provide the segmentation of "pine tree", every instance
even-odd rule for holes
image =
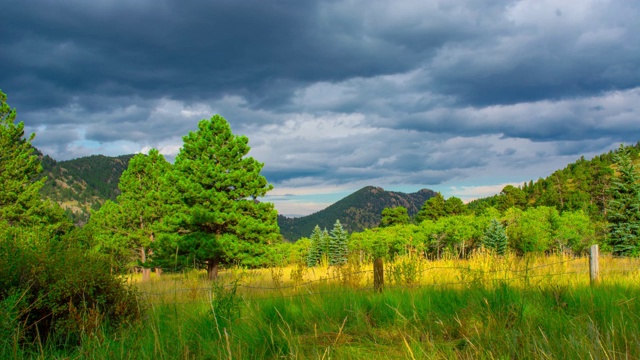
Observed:
[[[491,222],[485,231],[482,240],[483,245],[487,248],[493,250],[496,254],[500,255],[504,255],[507,249],[508,241],[505,230],[498,220],[492,218]]]
[[[267,245],[279,241],[280,237],[276,212],[272,203],[261,202],[256,199],[264,196],[272,187],[260,173],[263,164],[246,155],[250,149],[247,136],[234,136],[227,121],[222,116],[216,115],[209,120],[202,120],[198,125],[198,130],[183,137],[184,143],[177,156],[172,170],[168,175],[168,180],[180,195],[178,204],[164,220],[173,227],[172,233],[159,239],[154,257],[169,259],[175,257],[175,262],[184,263],[185,257],[199,265],[206,266],[210,278],[217,278],[218,265],[234,263],[250,266],[263,264]]]
[[[342,226],[339,220],[336,220],[329,239],[330,246],[329,251],[329,265],[341,265],[346,263],[348,259],[348,235]]]
[[[452,216],[465,214],[467,211],[466,206],[460,198],[452,196],[445,201],[444,205],[444,209],[447,216]]]
[[[420,223],[425,220],[436,220],[442,217],[446,216],[445,205],[445,200],[441,193],[437,193],[437,195],[431,198],[425,202],[415,218],[416,223]]]
[[[400,206],[396,207],[391,207],[383,209],[381,214],[381,218],[380,227],[386,227],[398,225],[407,225],[410,221],[407,208]]]
[[[640,254],[640,188],[638,172],[636,167],[630,158],[628,150],[622,144],[614,156],[614,161],[617,167],[618,176],[615,176],[609,189],[610,198],[607,205],[608,235],[608,243],[611,247],[615,255],[627,255],[636,256]]]
[[[36,134],[32,134],[26,139],[24,135],[24,126],[22,122],[16,123],[16,110],[10,108],[6,102],[7,96],[0,90],[0,227],[23,228],[29,228],[38,227],[52,234],[60,234],[69,231],[71,226],[62,209],[56,204],[49,202],[42,201],[39,192],[46,180],[45,176],[37,180],[37,175],[43,170],[41,164],[32,147],[31,142]]]
[[[171,171],[171,166],[160,153],[157,149],[151,149],[148,155],[138,154],[129,161],[128,168],[123,172],[118,185],[121,193],[118,197],[118,204],[122,208],[123,224],[128,230],[130,242],[130,248],[138,248],[140,264],[143,268],[143,281],[149,280],[150,270],[147,266],[147,260],[151,255],[150,244],[155,241],[155,235],[163,217],[167,215],[170,205],[176,202],[177,196],[167,184],[164,175]]]

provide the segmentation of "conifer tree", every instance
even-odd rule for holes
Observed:
[[[446,216],[445,205],[445,200],[441,193],[437,193],[436,195],[425,202],[415,218],[416,223],[420,224],[423,220],[437,220],[442,217]]]
[[[329,249],[329,265],[341,265],[346,263],[348,259],[348,235],[342,226],[339,220],[336,220],[329,239],[330,246]]]
[[[308,254],[307,259],[307,266],[311,267],[315,266],[320,260],[322,256],[323,252],[324,235],[322,231],[318,225],[316,225],[310,237],[311,243]]]
[[[498,220],[492,219],[489,225],[485,231],[482,240],[483,245],[487,248],[493,250],[496,254],[500,255],[504,255],[507,249],[508,241],[505,230]]]
[[[445,201],[444,205],[444,209],[447,216],[452,216],[465,214],[467,211],[466,206],[460,198],[452,196]]]
[[[382,210],[381,217],[380,227],[386,227],[398,225],[405,225],[409,223],[410,219],[408,214],[408,210],[402,206],[395,207],[389,207]]]
[[[155,241],[156,233],[163,217],[168,213],[171,204],[175,203],[177,195],[172,191],[172,187],[166,184],[165,175],[171,170],[171,166],[157,149],[151,149],[148,155],[142,154],[137,154],[129,161],[128,168],[123,172],[118,185],[121,193],[118,197],[118,203],[122,210],[123,224],[127,229],[130,241],[130,247],[138,249],[140,265],[143,269],[143,281],[149,280],[150,270],[147,265],[147,260],[150,256],[150,244]]]
[[[272,187],[260,173],[263,164],[246,155],[250,150],[247,137],[234,135],[227,121],[219,114],[199,122],[197,131],[191,132],[183,138],[184,143],[177,156],[172,170],[168,175],[168,180],[180,195],[178,204],[164,220],[172,227],[171,234],[159,239],[154,257],[168,259],[175,257],[175,263],[193,262],[206,267],[210,278],[216,278],[219,265],[235,263],[251,266],[261,265],[264,260],[267,245],[277,242],[280,238],[276,212],[272,203],[261,202],[256,199],[264,196]]]
[[[639,177],[637,169],[631,160],[627,149],[621,144],[619,149],[614,155],[614,159],[617,169],[618,175],[613,178],[611,186],[609,189],[610,198],[607,208],[608,232],[608,243],[611,247],[615,255],[627,255],[636,256],[640,254],[640,184],[638,184]]]
[[[39,192],[46,180],[45,176],[36,181],[37,176],[42,170],[42,166],[32,147],[31,142],[36,134],[32,134],[26,139],[24,135],[24,126],[22,122],[16,123],[16,111],[6,103],[7,96],[0,90],[0,227],[23,228],[39,227],[52,234],[60,234],[69,231],[71,226],[62,209],[56,204],[49,202],[42,201]]]
[[[91,251],[107,255],[112,263],[112,267],[117,271],[123,271],[131,269],[135,264],[136,259],[134,246],[131,243],[129,236],[129,230],[124,221],[124,217],[122,213],[122,207],[117,203],[108,199],[97,211],[92,211],[91,215],[88,222],[82,229]]]

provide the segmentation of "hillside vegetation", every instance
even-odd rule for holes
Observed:
[[[128,165],[129,161],[134,155],[124,155],[116,157],[111,157],[100,155],[96,155],[58,162],[47,155],[40,155],[43,171],[40,176],[46,176],[47,180],[41,190],[41,195],[45,198],[56,202],[61,206],[76,225],[83,225],[88,221],[91,211],[99,209],[107,200],[115,200],[119,193],[118,184],[120,177]]]
[[[481,210],[488,207],[494,207],[503,211],[512,206],[523,209],[527,207],[546,206],[554,207],[559,211],[571,211],[582,210],[595,220],[604,220],[606,213],[606,206],[611,197],[609,190],[616,171],[614,164],[614,155],[617,151],[611,151],[597,156],[588,161],[583,157],[561,169],[557,170],[545,178],[540,178],[535,181],[531,180],[518,187],[506,186],[501,193],[493,196],[476,200],[468,204],[470,209]],[[640,141],[634,145],[624,147],[629,154],[630,160],[635,163],[639,163]]]

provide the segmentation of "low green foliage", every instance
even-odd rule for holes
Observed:
[[[305,296],[243,299],[235,315],[227,317],[202,316],[211,306],[205,303],[155,305],[144,324],[132,326],[121,336],[105,336],[101,342],[88,342],[62,356],[82,359],[119,358],[154,359],[160,358],[263,359],[295,358],[386,359],[410,358],[426,359],[565,358],[634,358],[640,351],[640,322],[631,321],[640,310],[640,291],[637,287],[608,286],[592,289],[588,287],[557,287],[523,290],[498,283],[490,288],[480,287],[461,289],[423,287],[414,289],[389,289],[379,295],[372,292],[329,287]]]
[[[140,310],[135,291],[122,281],[111,274],[111,264],[105,256],[87,254],[74,242],[48,238],[37,232],[15,231],[1,234],[0,243],[0,306],[3,310],[0,328],[4,339],[10,339],[21,344],[48,344],[48,346],[62,346],[80,343],[85,337],[98,336],[105,329],[113,329],[140,318]]]

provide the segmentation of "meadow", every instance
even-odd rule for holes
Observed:
[[[634,359],[640,357],[640,259],[606,257],[600,258],[601,280],[595,287],[590,285],[588,259],[557,255],[553,256],[499,257],[479,253],[466,260],[452,259],[428,260],[406,257],[385,264],[385,289],[379,293],[373,291],[372,264],[353,260],[339,269],[325,265],[312,268],[300,265],[253,270],[234,268],[223,270],[217,282],[208,282],[204,271],[167,274],[144,283],[134,276],[127,278],[139,290],[140,306],[146,308],[143,322],[125,326],[116,333],[106,333],[98,326],[88,329],[80,345],[64,351],[43,347],[38,354],[22,353],[19,345],[4,348],[2,358],[22,358],[26,357],[96,359],[460,359],[500,359],[504,358],[539,359]]]

